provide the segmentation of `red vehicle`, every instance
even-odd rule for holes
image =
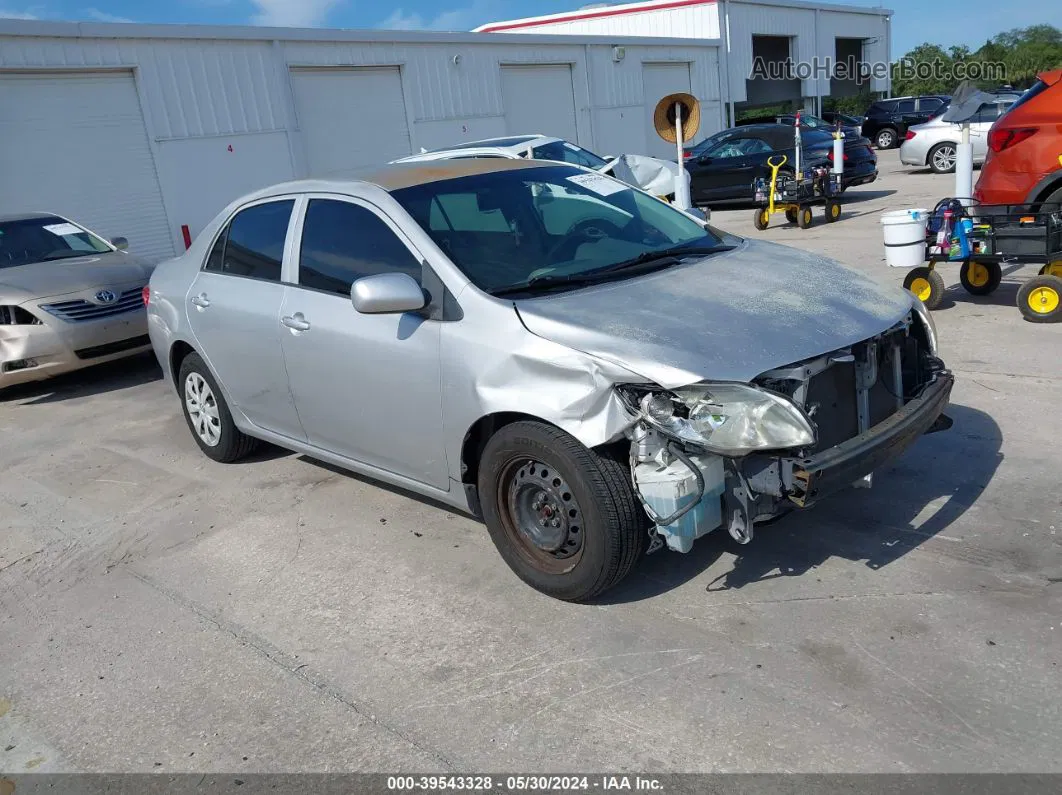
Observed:
[[[989,131],[987,157],[974,190],[974,198],[982,204],[1013,204],[1062,203],[1062,68],[1039,74],[1037,82],[998,119]]]

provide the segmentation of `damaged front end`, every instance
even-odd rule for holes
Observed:
[[[629,428],[631,475],[635,491],[654,524],[650,552],[666,544],[672,550],[687,552],[695,539],[722,526],[741,544],[751,541],[755,524],[798,508],[805,508],[847,485],[870,487],[873,470],[899,455],[921,435],[948,428],[952,421],[944,415],[954,378],[937,356],[935,334],[931,319],[919,308],[880,335],[817,357],[763,373],[750,384],[705,382],[669,391],[644,385],[624,385],[618,391],[638,420]]]

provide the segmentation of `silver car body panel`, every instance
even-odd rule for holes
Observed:
[[[635,420],[612,387],[620,383],[657,383],[667,388],[706,378],[748,380],[761,372],[883,331],[911,310],[912,299],[899,289],[885,288],[828,261],[780,246],[757,244],[654,275],[547,298],[515,301],[488,296],[473,285],[387,191],[406,185],[501,168],[540,168],[534,161],[461,160],[439,165],[425,162],[396,167],[362,182],[306,181],[275,186],[233,203],[198,237],[184,255],[159,266],[152,278],[149,330],[159,362],[174,384],[170,356],[175,343],[182,342],[202,354],[217,378],[238,427],[260,438],[467,510],[473,509],[462,483],[462,451],[469,432],[479,422],[501,413],[540,418],[561,428],[589,447],[621,439]],[[271,321],[282,341],[263,331],[263,350],[271,345],[277,358],[269,365],[276,374],[283,365],[301,429],[298,436],[263,426],[255,390],[233,381],[247,371],[219,358],[212,346],[217,340],[201,339],[190,320],[202,265],[218,233],[239,208],[271,198],[296,198],[282,271],[282,304],[263,307],[262,329]],[[310,195],[354,202],[376,211],[435,275],[461,308],[460,320],[429,320],[418,314],[364,315],[354,311],[350,299],[297,287],[298,249],[303,214]],[[280,319],[299,311],[310,327],[305,332],[283,326]],[[285,400],[278,375],[271,375],[263,386]],[[246,341],[226,343],[226,357],[247,351]],[[238,283],[236,293],[253,280],[237,276],[217,275]],[[354,337],[372,344],[352,346]]]
[[[747,240],[736,249],[654,273],[638,279],[605,284],[566,294],[520,301],[518,306],[525,325],[536,334],[623,366],[664,387],[672,388],[707,379],[747,383],[765,371],[847,346],[881,332],[907,315],[913,307],[909,292],[885,286],[825,258],[772,243]]]
[[[108,346],[117,346],[146,334],[146,316],[140,294],[154,267],[123,251],[113,250],[67,259],[0,268],[0,306],[20,307],[36,319],[36,324],[0,325],[0,387],[40,380],[62,373],[148,351],[150,345],[143,343],[106,353]],[[10,362],[33,361],[35,366],[9,371]],[[82,225],[53,214],[46,214],[84,229]],[[41,214],[28,213],[7,219],[36,217]]]

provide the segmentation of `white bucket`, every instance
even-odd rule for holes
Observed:
[[[929,216],[929,210],[922,208],[883,213],[880,220],[884,228],[884,243],[887,264],[891,267],[913,268],[923,265],[925,261],[926,229]]]

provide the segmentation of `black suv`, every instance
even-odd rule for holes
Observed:
[[[950,95],[927,95],[925,96],[892,98],[877,101],[870,106],[862,123],[862,134],[871,140],[880,149],[888,149],[897,145],[903,140],[909,126],[924,123],[945,109],[950,102]]]

